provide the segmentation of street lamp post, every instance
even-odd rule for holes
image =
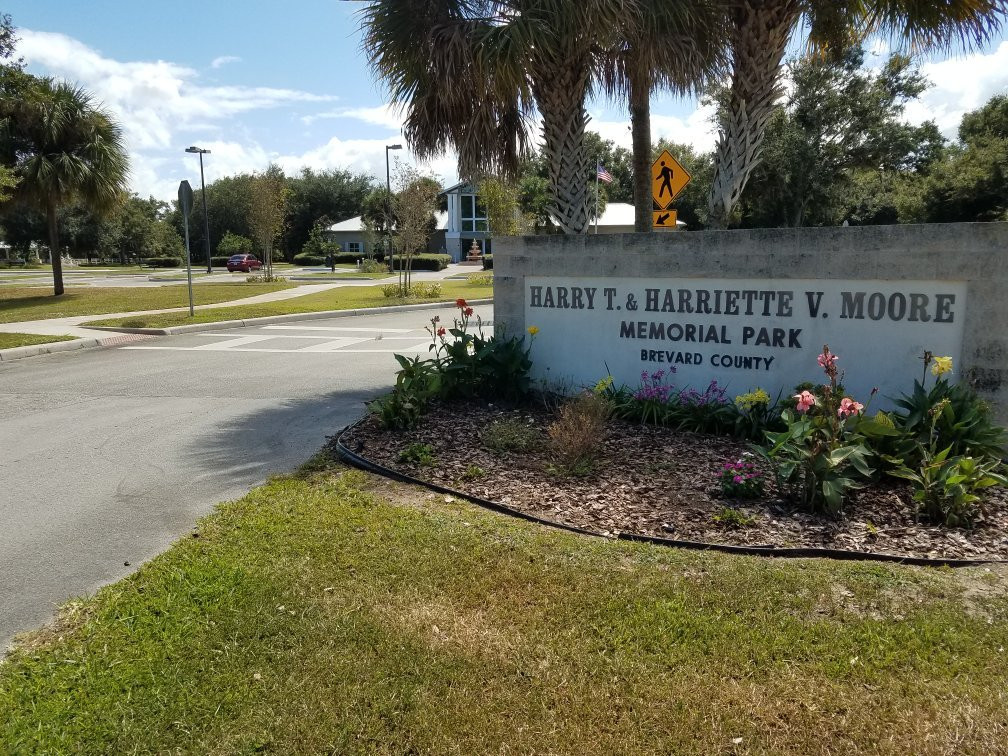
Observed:
[[[207,208],[203,166],[203,155],[212,152],[208,149],[205,149],[194,146],[190,146],[185,151],[186,153],[199,154],[201,177],[201,191],[205,225],[205,239],[207,262],[207,274],[212,273],[212,268]]]
[[[394,269],[394,257],[392,253],[391,236],[391,221],[392,223],[391,208],[390,173],[389,162],[389,150],[402,150],[402,144],[394,144],[385,146],[386,158],[386,187],[387,191],[386,198],[386,238],[387,252],[393,271]]]

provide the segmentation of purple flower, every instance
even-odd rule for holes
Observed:
[[[732,481],[736,484],[740,484],[743,482],[743,478],[739,475],[735,475]]]

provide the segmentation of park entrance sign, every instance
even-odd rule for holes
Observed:
[[[641,374],[663,371],[677,389],[704,391],[713,379],[726,388],[729,399],[759,387],[771,394],[791,393],[798,382],[823,380],[817,359],[825,343],[838,355],[848,393],[863,402],[877,385],[873,409],[887,408],[924,376],[923,351],[953,358],[952,381],[968,381],[992,407],[999,422],[1008,422],[1008,268],[1008,222],[831,228],[760,229],[662,234],[567,235],[502,238],[495,248],[494,317],[497,333],[524,334],[531,326],[539,330],[531,341],[532,375],[556,388],[588,388],[609,374],[632,391],[641,386]]]
[[[594,277],[532,277],[525,278],[525,321],[539,328],[532,351],[533,363],[566,364],[565,377],[581,385],[591,385],[609,372],[620,383],[633,387],[639,384],[641,372],[675,374],[670,382],[703,390],[714,380],[734,396],[760,387],[772,395],[790,393],[798,381],[817,381],[822,373],[815,362],[825,343],[840,356],[846,388],[855,396],[867,397],[874,386],[909,387],[921,376],[923,350],[956,357],[961,353],[966,295],[966,285],[958,282],[831,280],[717,279]],[[588,338],[570,338],[576,332],[591,334]]]

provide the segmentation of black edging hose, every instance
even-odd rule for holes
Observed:
[[[825,558],[853,561],[875,561],[917,566],[942,567],[971,567],[995,564],[1008,564],[1008,560],[996,559],[983,560],[915,557],[837,549],[806,547],[788,548],[769,546],[743,546],[672,539],[655,536],[620,532],[617,539],[669,547],[743,555],[786,558]],[[374,462],[352,451],[343,444],[343,436],[366,420],[366,415],[342,429],[336,436],[336,451],[340,458],[353,466],[389,479],[424,487],[433,491],[462,499],[488,510],[508,515],[531,522],[583,535],[602,538],[612,538],[601,533],[530,514],[505,505],[410,476]]]

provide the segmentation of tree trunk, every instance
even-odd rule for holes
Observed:
[[[54,287],[54,295],[59,296],[63,294],[64,290],[61,255],[59,250],[58,229],[56,206],[54,201],[50,200],[47,204],[46,213],[49,238],[50,254],[53,275]]]
[[[590,158],[584,140],[584,132],[589,118],[584,107],[587,88],[588,64],[575,60],[551,65],[539,75],[534,83],[534,94],[543,117],[543,155],[547,162],[551,199],[550,211],[563,232],[569,234],[585,234],[590,224],[589,191]]]
[[[724,118],[715,151],[715,171],[709,198],[710,224],[712,228],[726,228],[753,169],[759,164],[766,125],[782,92],[780,85],[781,63],[791,32],[800,17],[800,8],[794,0],[745,0],[736,8],[731,46],[733,73],[728,102],[725,106]]]
[[[646,68],[634,65],[630,81],[630,110],[632,137],[633,163],[633,190],[635,213],[635,232],[652,232],[652,213],[653,205],[651,185],[651,153],[652,149],[650,123],[650,106],[651,74]]]

